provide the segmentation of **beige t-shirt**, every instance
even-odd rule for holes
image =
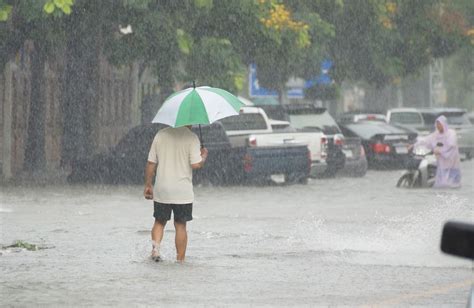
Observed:
[[[194,197],[192,181],[192,171],[191,164],[201,163],[200,142],[197,136],[188,127],[180,127],[178,128],[166,128],[159,131],[154,138],[148,157],[148,161],[158,164],[154,189],[154,201],[162,203],[177,204],[184,204],[194,202]]]

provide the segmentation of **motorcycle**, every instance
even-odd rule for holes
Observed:
[[[425,148],[420,147],[414,149],[411,153],[407,162],[407,169],[400,178],[397,183],[397,187],[412,188],[428,188],[433,186],[435,181],[436,172],[437,166],[436,158],[434,154],[429,150]]]

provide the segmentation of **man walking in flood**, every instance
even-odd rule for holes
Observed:
[[[192,180],[192,170],[202,168],[206,160],[208,153],[207,148],[201,148],[199,139],[191,130],[191,125],[182,127],[161,129],[156,135],[151,146],[145,172],[145,187],[144,194],[145,198],[154,201],[154,213],[155,221],[151,232],[152,240],[152,249],[151,258],[156,261],[160,261],[160,244],[162,240],[165,225],[171,217],[171,212],[173,212],[175,231],[175,241],[177,256],[177,261],[182,262],[185,258],[187,243],[187,236],[186,223],[192,220],[192,211],[194,199]],[[155,186],[152,185],[152,179],[156,171]]]

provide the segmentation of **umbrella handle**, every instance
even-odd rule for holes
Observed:
[[[199,139],[201,144],[201,148],[204,148],[203,140],[202,135],[201,126],[199,123],[199,132],[200,136]]]

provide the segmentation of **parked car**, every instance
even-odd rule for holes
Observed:
[[[344,141],[342,146],[342,150],[345,156],[345,163],[344,167],[337,172],[337,175],[342,175],[354,177],[362,177],[366,174],[368,167],[368,163],[364,148],[362,145],[361,138],[354,135],[344,135]]]
[[[269,119],[269,122],[271,126],[273,132],[296,132],[297,130],[290,125],[292,124],[288,121],[283,121],[279,120]]]
[[[361,122],[346,124],[340,126],[342,131],[345,136],[360,138],[366,155],[369,167],[382,168],[391,168],[395,167],[404,168],[406,164],[410,159],[408,147],[416,141],[417,134],[409,131],[401,127],[394,126],[386,123],[373,121],[359,121]]]
[[[68,182],[73,183],[86,182],[115,184],[119,183],[128,184],[142,184],[144,177],[144,171],[150,147],[154,137],[158,131],[167,126],[160,124],[145,124],[131,129],[119,142],[116,146],[106,153],[101,153],[87,159],[78,160],[72,164],[72,171],[68,178]],[[206,179],[214,183],[220,183],[226,175],[229,157],[231,156],[231,147],[228,139],[220,123],[216,123],[210,126],[202,126],[202,133],[204,145],[208,148],[209,152],[207,162],[204,168],[195,172],[195,181],[200,181]],[[197,127],[192,130],[197,134],[199,133]]]
[[[232,149],[232,155],[226,168],[229,170],[228,174],[223,183],[235,184],[242,183],[267,183],[271,181],[290,184],[297,183],[306,184],[308,180],[310,172],[310,160],[309,151],[306,145],[276,145],[278,146],[254,147],[247,146],[237,147]]]
[[[420,136],[424,136],[435,130],[435,119],[442,115],[446,116],[450,128],[455,129],[457,133],[459,149],[460,153],[465,155],[468,160],[474,156],[474,126],[470,121],[466,110],[455,108],[439,108],[427,109],[405,108],[398,108],[396,109],[392,109],[387,112],[387,119],[388,123],[400,125],[418,132]]]
[[[468,116],[468,118],[472,125],[473,124],[474,126],[474,111],[470,111],[472,112],[469,112],[467,116]]]
[[[309,151],[306,145],[300,144],[271,145],[266,147],[253,147],[246,143],[238,145],[232,143],[228,136],[224,124],[214,124],[214,127],[208,127],[207,133],[202,135],[206,140],[210,140],[204,143],[209,150],[208,163],[212,153],[219,153],[219,155],[214,155],[214,163],[210,164],[206,163],[205,167],[196,171],[194,179],[198,182],[208,180],[214,184],[236,184],[257,182],[261,183],[265,183],[271,180],[288,183],[307,183],[310,170],[309,155]],[[238,123],[239,119],[243,121],[246,125],[250,125],[247,118],[242,115],[223,119],[227,123]],[[215,144],[216,140],[222,140],[219,144],[218,150],[210,147],[209,141],[211,141]]]
[[[376,113],[345,113],[339,116],[339,118],[338,123],[345,124],[349,123],[353,123],[361,121],[375,121],[386,122],[386,116],[382,114]]]
[[[252,181],[262,181],[268,179],[273,175],[282,176],[288,181],[305,183],[309,173],[308,151],[306,146],[278,147],[270,147],[263,149],[244,147],[233,148],[221,123],[217,122],[209,126],[201,126],[202,142],[209,152],[204,168],[193,171],[193,183],[209,182],[215,184],[242,183]],[[111,151],[96,155],[89,159],[80,160],[72,164],[72,171],[68,178],[69,183],[88,182],[114,184],[120,183],[133,184],[139,184],[143,183],[145,167],[150,146],[154,137],[158,131],[167,126],[159,124],[146,124],[131,129]],[[199,134],[199,128],[193,127],[194,133]]]
[[[311,159],[311,176],[322,176],[326,170],[327,144],[326,146],[327,139],[326,135],[321,131],[305,131],[297,130],[287,124],[289,121],[273,120],[269,119],[266,113],[262,108],[256,107],[242,107],[238,117],[234,117],[223,119],[222,121],[233,147],[240,147],[247,146],[255,148],[260,148],[272,146],[307,145]],[[272,125],[280,126],[277,132],[274,132]]]
[[[287,121],[299,132],[318,132],[323,134],[320,142],[322,155],[313,159],[314,167],[312,173],[315,177],[322,176],[331,176],[335,175],[344,168],[346,160],[343,150],[344,146],[344,138],[336,122],[325,108],[321,108],[311,104],[288,104],[290,105],[266,106],[262,106],[269,116],[274,119]],[[359,142],[357,141],[347,140],[350,142]],[[348,143],[346,147],[350,146]]]

